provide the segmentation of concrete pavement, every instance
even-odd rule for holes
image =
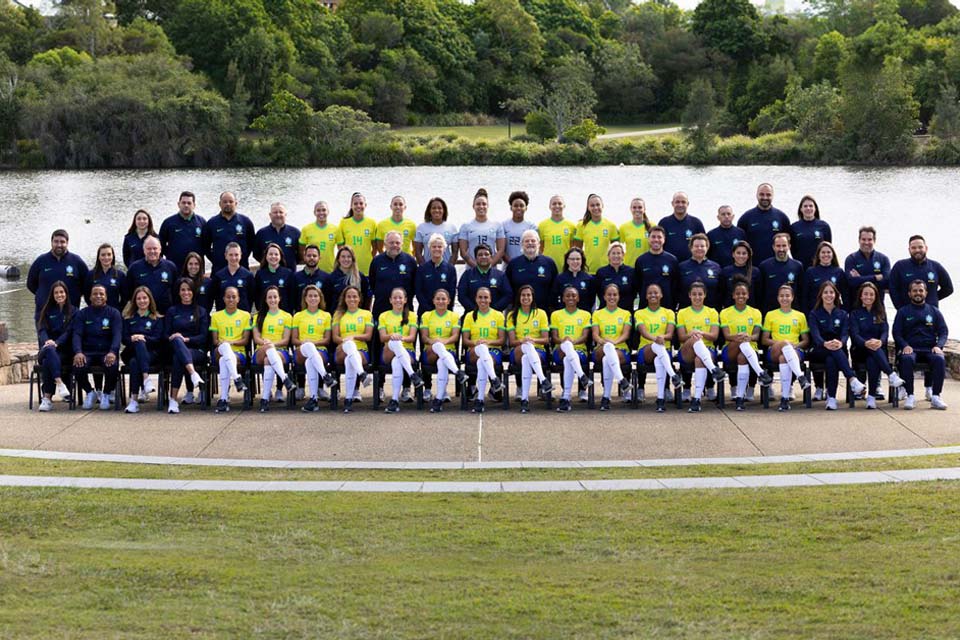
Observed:
[[[533,402],[531,414],[521,415],[517,403],[509,414],[492,407],[482,416],[460,412],[454,402],[440,416],[418,411],[406,404],[396,416],[372,411],[369,398],[350,415],[325,410],[314,414],[288,411],[277,406],[267,414],[235,409],[224,416],[187,406],[179,416],[158,413],[149,402],[138,415],[97,411],[69,410],[59,401],[51,413],[28,412],[26,384],[0,387],[0,448],[189,457],[278,460],[490,462],[497,461],[537,461],[638,460],[660,458],[758,457],[804,453],[909,449],[960,444],[960,382],[949,380],[943,396],[952,406],[948,411],[934,411],[921,399],[915,411],[888,408],[866,412],[861,402],[855,410],[824,411],[822,402],[807,411],[798,402],[788,415],[752,404],[746,412],[720,411],[708,404],[699,416],[674,409],[658,416],[649,403],[635,411],[615,402],[613,410],[605,414],[578,404],[570,414],[549,413],[540,401]]]

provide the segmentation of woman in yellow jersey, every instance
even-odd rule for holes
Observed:
[[[287,375],[286,366],[291,360],[289,349],[293,322],[290,314],[279,307],[281,299],[279,288],[271,285],[264,292],[253,330],[253,340],[256,350],[253,356],[254,363],[263,366],[263,386],[259,409],[262,414],[268,410],[275,379],[279,379],[289,393],[294,393],[297,387],[295,381]],[[283,397],[279,390],[273,396],[274,400],[282,401]]]
[[[367,275],[373,258],[377,252],[376,245],[377,221],[364,215],[367,204],[364,196],[358,192],[351,195],[350,211],[341,221],[339,226],[340,240],[344,246],[349,246],[354,252],[359,270],[362,274]]]
[[[613,383],[618,383],[621,394],[624,399],[632,399],[630,393],[632,385],[628,377],[622,370],[624,364],[628,364],[628,349],[627,342],[630,336],[631,326],[631,313],[618,307],[620,296],[619,287],[611,282],[602,291],[605,306],[594,312],[592,318],[595,362],[602,366],[603,395],[601,400],[600,411],[610,410],[610,398]]]
[[[751,369],[755,372],[762,385],[767,388],[772,382],[772,377],[761,367],[757,353],[757,344],[762,332],[762,323],[760,311],[748,305],[750,297],[750,281],[739,275],[732,279],[732,296],[734,304],[722,310],[720,314],[720,323],[726,343],[721,353],[721,360],[728,365],[737,364],[737,383],[733,393],[737,411],[744,411],[746,394]]]
[[[409,308],[405,289],[397,287],[392,290],[390,296],[391,309],[379,315],[378,324],[381,343],[385,345],[382,354],[383,364],[391,366],[392,397],[385,411],[387,413],[397,413],[399,409],[399,400],[405,371],[415,388],[423,387],[423,380],[413,369],[412,363],[415,358],[415,347],[417,336],[416,314]]]
[[[304,287],[301,297],[301,310],[294,316],[291,340],[296,350],[296,363],[305,367],[309,397],[307,403],[301,408],[305,412],[313,412],[319,410],[318,404],[322,394],[326,395],[326,391],[319,386],[321,378],[324,385],[331,388],[336,385],[336,379],[326,370],[326,365],[329,361],[329,347],[332,330],[332,316],[324,309],[325,305],[323,293],[316,285],[311,284]]]
[[[639,348],[637,356],[638,370],[640,364],[647,365],[653,364],[655,369],[656,385],[656,412],[661,413],[665,412],[665,394],[668,378],[676,388],[682,386],[682,377],[674,371],[670,350],[676,323],[675,312],[661,306],[662,290],[656,283],[647,286],[646,295],[647,306],[634,312],[634,326],[639,335]],[[637,393],[641,393],[646,380],[640,378]]]
[[[692,397],[689,412],[699,412],[701,408],[701,398],[706,383],[708,371],[712,373],[714,380],[718,382],[726,377],[725,371],[715,365],[716,353],[714,343],[719,337],[719,315],[716,310],[704,305],[706,294],[706,286],[697,280],[690,286],[689,293],[691,305],[680,310],[677,315],[677,323],[678,337],[681,342],[680,357],[682,362],[695,367]]]
[[[563,264],[563,259],[566,253],[570,249],[576,230],[576,224],[564,218],[565,203],[562,197],[555,194],[549,201],[550,217],[539,223],[538,230],[541,239],[540,252],[554,260],[557,265]]]
[[[371,312],[360,307],[362,293],[356,286],[348,286],[342,291],[333,319],[332,338],[336,348],[336,362],[345,368],[346,384],[344,391],[344,413],[351,413],[353,401],[359,399],[358,381],[366,387],[370,384],[369,376],[363,369],[369,361],[369,354],[367,344],[373,337],[374,326]]]
[[[569,412],[571,408],[571,398],[573,381],[576,376],[584,390],[594,383],[583,371],[587,364],[587,342],[590,338],[592,325],[591,314],[579,307],[579,291],[576,286],[568,285],[561,293],[564,308],[554,311],[551,317],[551,335],[553,344],[557,347],[554,351],[554,361],[563,366],[562,396],[558,408],[558,412]]]
[[[240,297],[237,287],[229,286],[223,292],[224,309],[211,314],[211,339],[218,360],[219,376],[219,398],[215,412],[222,413],[229,411],[229,389],[231,380],[238,392],[243,392],[246,387],[243,379],[238,372],[238,366],[247,364],[247,349],[250,340],[251,324],[251,317],[249,312],[238,308]]]
[[[593,265],[605,264],[609,245],[619,239],[619,231],[616,225],[612,222],[603,218],[603,202],[599,195],[591,194],[587,200],[586,211],[581,222],[577,225],[572,245],[582,248],[586,255],[587,263]]]
[[[433,295],[434,310],[423,313],[420,324],[420,334],[422,349],[422,356],[424,364],[437,366],[437,391],[431,404],[430,413],[442,413],[444,401],[447,397],[447,386],[450,372],[454,374],[462,386],[466,381],[466,375],[460,370],[455,356],[460,338],[459,315],[450,309],[451,297],[446,289],[436,289]]]
[[[473,413],[483,413],[485,408],[484,400],[488,380],[495,400],[499,401],[502,393],[502,383],[496,372],[495,366],[502,364],[502,354],[501,349],[505,342],[505,323],[503,313],[491,307],[492,299],[491,289],[480,286],[475,295],[476,309],[466,314],[462,328],[463,344],[468,349],[467,356],[475,362],[477,367],[477,396],[473,409]]]
[[[630,204],[631,220],[621,225],[619,229],[620,241],[625,245],[626,251],[625,262],[629,265],[633,266],[637,258],[649,249],[648,235],[652,225],[646,213],[645,201],[638,197],[632,200]]]
[[[529,413],[529,391],[534,373],[540,384],[541,395],[547,396],[552,390],[552,384],[544,372],[544,366],[546,362],[546,347],[549,343],[549,321],[545,311],[536,307],[533,286],[523,284],[517,291],[512,311],[508,312],[506,325],[509,344],[512,349],[510,356],[511,366],[520,368],[521,378],[521,413]]]
[[[323,201],[318,201],[314,206],[315,221],[303,227],[299,241],[300,260],[303,261],[306,247],[312,245],[317,246],[320,256],[317,267],[327,273],[331,272],[335,265],[335,255],[336,247],[344,242],[338,225],[328,223],[329,213],[329,205]]]
[[[402,242],[401,251],[413,255],[413,243],[417,227],[413,221],[404,217],[406,206],[405,199],[399,195],[395,195],[390,202],[391,215],[377,223],[375,254],[383,253],[384,249],[384,241],[388,232],[395,231],[401,234]]]
[[[790,392],[793,376],[797,377],[802,389],[810,387],[809,377],[803,373],[801,363],[805,356],[803,350],[807,348],[810,340],[809,331],[805,314],[791,309],[794,298],[793,288],[787,283],[778,288],[777,299],[780,307],[767,313],[763,325],[762,344],[767,348],[767,358],[770,363],[779,365],[781,385],[781,395],[779,411],[790,411]]]

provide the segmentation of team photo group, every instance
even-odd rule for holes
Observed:
[[[614,392],[633,407],[646,399],[647,372],[655,377],[655,411],[665,412],[674,396],[694,413],[727,382],[737,411],[755,399],[756,386],[778,389],[780,411],[790,411],[794,385],[835,411],[841,372],[849,394],[871,410],[889,393],[907,410],[917,407],[913,377],[921,373],[928,406],[942,410],[947,326],[937,304],[954,291],[948,272],[927,254],[927,240],[915,234],[894,262],[875,248],[879,230],[863,225],[842,257],[814,196],[804,195],[792,216],[773,206],[774,187],[762,183],[756,190],[757,205],[737,217],[731,206],[718,207],[714,229],[690,213],[684,192],[673,194],[672,213],[653,223],[642,198],[629,201],[629,219],[617,225],[595,194],[571,216],[563,196],[551,197],[547,219],[531,221],[529,195],[517,190],[497,204],[480,188],[473,197],[474,218],[459,227],[448,220],[448,206],[440,196],[429,199],[421,219],[409,216],[403,196],[392,197],[389,216],[378,221],[368,215],[366,197],[356,192],[337,214],[324,200],[314,205],[314,220],[301,229],[288,225],[286,207],[274,202],[258,230],[231,192],[221,193],[216,216],[201,218],[193,192],[180,193],[177,212],[156,225],[149,211],[138,209],[120,245],[103,242],[91,262],[69,251],[69,231],[53,230],[50,250],[33,261],[26,284],[35,297],[41,395],[38,410],[51,411],[55,397],[81,405],[137,413],[150,394],[162,391],[167,413],[179,413],[182,404],[214,404],[217,413],[230,411],[231,389],[266,412],[278,401],[311,413],[325,404],[350,413],[374,380],[375,406],[389,386],[388,414],[417,398],[438,414],[455,391],[473,412],[484,412],[487,396],[509,405],[509,378],[515,378],[520,412],[530,412],[532,387],[551,409],[556,373],[560,389],[557,411],[570,412],[576,399],[610,411]],[[488,210],[509,207],[509,218],[494,221]]]

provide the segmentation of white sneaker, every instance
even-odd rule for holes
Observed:
[[[690,389],[684,388],[682,392],[682,401],[685,402],[689,402],[691,398],[691,394]]]
[[[199,387],[205,383],[201,377],[198,372],[194,371],[191,375],[191,382],[195,387]]]
[[[139,405],[137,400],[131,399],[125,409],[125,413],[132,414],[139,413]]]
[[[196,400],[195,401],[195,396],[193,392],[186,392],[181,401],[182,404],[194,404]]]
[[[825,390],[821,388],[817,388],[813,395],[813,401],[822,401],[826,399]],[[793,400],[792,393],[791,394],[791,400]]]
[[[715,388],[710,388],[706,390],[706,397],[709,401],[713,401],[716,400],[717,396],[717,392],[716,392]]]
[[[905,401],[903,406],[904,410],[913,410],[915,407],[915,395],[908,395]]]
[[[110,403],[115,404],[116,400],[116,391],[114,391],[107,395],[107,397]],[[101,396],[103,395],[101,392]],[[102,396],[101,399],[102,401]]]
[[[588,402],[588,392],[585,388],[584,390],[580,391],[578,397],[579,401],[582,402]]]
[[[413,402],[413,398],[411,392],[409,388],[403,388],[400,397],[400,401],[404,403],[408,403]]]
[[[867,396],[866,401],[866,409],[872,410],[877,408],[876,403],[876,399],[872,396]]]
[[[796,400],[795,393],[792,387],[789,393],[788,398],[791,402]]]
[[[825,409],[831,411],[836,411],[838,407],[837,404],[836,398],[832,398],[828,397],[826,400]]]
[[[939,395],[932,395],[930,400],[931,404],[931,408],[938,410],[946,410],[947,406],[942,400]]]
[[[318,391],[318,400],[330,401],[330,394],[324,386],[320,385]]]
[[[631,403],[633,400],[633,391],[631,390],[622,395],[622,402],[625,403]]]
[[[85,410],[92,410],[94,406],[99,400],[100,394],[96,391],[89,391],[86,395],[81,407]]]
[[[859,396],[865,391],[866,387],[860,380],[856,378],[851,378],[850,383],[851,389],[854,395]]]
[[[424,402],[428,402],[432,399],[432,395],[430,390],[425,388],[424,387],[423,394],[423,398]]]
[[[56,394],[64,401],[69,401],[71,397],[71,393],[67,386],[63,382],[57,383]]]
[[[904,386],[896,388],[896,392],[898,396],[898,401],[905,401],[907,397],[907,392]]]
[[[143,392],[148,395],[156,391],[156,387],[154,382],[152,378],[148,377],[145,381],[143,385]]]
[[[168,408],[167,412],[170,414],[179,414],[180,412],[179,406],[179,402],[171,398],[168,402]]]
[[[932,387],[925,387],[925,400],[930,401],[932,397],[933,393],[932,392]]]
[[[353,398],[353,402],[358,402],[362,401],[362,396],[359,391],[357,392],[356,392]],[[382,402],[383,401],[382,394],[381,397],[380,401]]]
[[[299,401],[304,399],[305,395],[304,389],[300,387],[299,386],[296,390],[295,395],[295,399]]]
[[[890,385],[895,388],[900,388],[905,383],[896,372],[892,372],[888,377]]]
[[[751,387],[750,387],[746,389],[745,396],[745,400],[749,402],[753,402],[755,397],[755,389]]]
[[[138,394],[137,401],[140,402],[147,402],[148,398],[147,391],[142,389]]]
[[[637,391],[636,389],[637,397],[638,401],[642,403],[643,402],[645,401],[645,390],[643,389],[638,389]]]
[[[281,388],[274,391],[272,396],[274,402],[284,402],[284,394]]]
[[[53,404],[51,399],[45,398],[41,398],[39,406],[37,411],[44,412],[50,412],[53,408]]]
[[[100,399],[99,406],[100,410],[109,410],[111,407],[111,400],[109,395],[100,393]]]

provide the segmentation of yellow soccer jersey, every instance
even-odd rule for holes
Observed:
[[[585,223],[581,222],[577,224],[574,239],[581,241],[590,271],[594,272],[600,267],[607,264],[607,251],[611,243],[619,239],[619,230],[613,222],[602,218],[600,222],[589,221]]]
[[[670,325],[676,325],[676,317],[674,312],[670,309],[659,307],[655,312],[647,308],[637,310],[634,314],[634,326],[638,328],[642,323],[648,333],[654,336],[661,336],[665,335]],[[640,333],[639,346],[641,348],[653,342],[645,337]]]
[[[743,311],[738,311],[735,306],[729,306],[721,311],[720,316],[720,322],[721,328],[728,328],[731,334],[745,333],[751,335],[754,333],[756,327],[762,326],[762,323],[760,311],[747,305]],[[756,341],[750,341],[752,348],[757,349],[757,345]]]
[[[573,314],[564,309],[560,309],[553,312],[551,316],[551,328],[556,330],[561,341],[567,338],[574,340],[579,339],[583,334],[584,329],[588,329],[592,326],[591,313],[578,308]],[[586,344],[575,344],[575,350],[585,352],[586,350]]]
[[[604,307],[593,312],[592,324],[599,328],[600,336],[608,340],[617,339],[623,332],[624,325],[631,325],[631,317],[630,312],[619,308],[612,312]],[[616,348],[625,347],[626,340],[615,343]]]
[[[304,342],[310,342],[317,343],[322,341],[326,332],[332,330],[332,323],[331,314],[319,308],[314,314],[306,310],[299,311],[293,318],[293,327],[297,329],[299,339]]]
[[[778,308],[767,313],[764,322],[763,329],[770,333],[772,339],[776,341],[786,340],[792,344],[798,344],[802,334],[809,331],[805,315],[801,312],[795,310],[785,313]]]
[[[318,247],[320,252],[320,260],[318,264],[318,268],[328,273],[334,270],[337,245],[342,245],[344,241],[338,225],[328,224],[321,228],[313,221],[302,229],[299,244],[303,246],[314,245]]]
[[[365,275],[369,275],[369,268],[373,258],[373,243],[376,237],[377,223],[373,218],[366,217],[358,223],[353,217],[342,219],[339,227],[342,244],[350,247],[356,255],[357,265],[360,272]]]
[[[648,232],[644,224],[636,225],[632,219],[620,226],[619,231],[620,241],[625,245],[626,249],[625,263],[632,266],[639,256],[647,252],[649,248]]]
[[[498,337],[499,330],[505,330],[505,324],[504,315],[499,311],[495,309],[491,309],[487,314],[482,314],[478,312],[474,320],[474,312],[468,312],[465,317],[462,330],[463,334],[469,334],[472,340],[477,340],[481,339],[491,341],[495,341]]]
[[[683,327],[688,333],[693,331],[708,332],[715,326],[720,326],[719,315],[714,308],[703,306],[699,312],[695,311],[691,306],[680,310],[677,314],[676,327]],[[705,338],[702,343],[709,347],[714,347],[714,342]]]
[[[237,309],[233,314],[228,314],[226,310],[221,310],[216,312],[211,315],[211,319],[210,332],[217,332],[219,339],[223,340],[232,341],[241,337],[244,332],[249,332],[252,326],[250,313],[241,309]],[[232,349],[236,352],[242,354],[247,351],[245,345],[232,345]]]
[[[528,337],[538,338],[542,337],[543,332],[549,333],[550,326],[546,312],[542,309],[537,309],[534,313],[524,314],[522,310],[517,311],[515,320],[513,320],[513,313],[508,314],[507,326],[506,327],[507,331],[515,331],[517,338],[521,340]]]
[[[392,309],[381,313],[378,319],[378,328],[386,330],[387,335],[396,334],[408,335],[411,326],[417,328],[416,315],[413,311],[408,311],[406,326],[401,327],[401,323],[402,315],[395,313]]]
[[[293,324],[291,315],[285,311],[281,310],[276,313],[267,313],[264,319],[262,328],[260,331],[261,338],[274,342],[280,341],[283,337],[283,334],[286,329],[292,329]],[[259,316],[256,321],[259,322]]]
[[[344,312],[337,322],[341,338],[345,338],[362,335],[366,332],[367,327],[373,326],[373,321],[371,311],[364,309],[359,309],[355,312]],[[366,342],[359,340],[354,340],[355,344],[359,350],[366,350],[367,346]]]
[[[560,271],[562,272],[564,256],[569,249],[575,233],[576,225],[571,221],[564,219],[558,222],[549,217],[538,224],[538,231],[543,247],[543,254],[553,259]]]
[[[416,224],[411,220],[404,218],[398,223],[394,222],[392,216],[378,222],[376,233],[376,240],[383,242],[388,232],[393,231],[397,231],[402,234],[403,239],[401,250],[411,255],[413,254],[412,244],[416,233]]]
[[[430,336],[435,339],[446,339],[451,337],[454,329],[459,328],[459,315],[449,310],[441,315],[434,310],[424,313],[421,319],[420,327],[428,330]],[[457,353],[457,344],[445,344],[446,350]]]

